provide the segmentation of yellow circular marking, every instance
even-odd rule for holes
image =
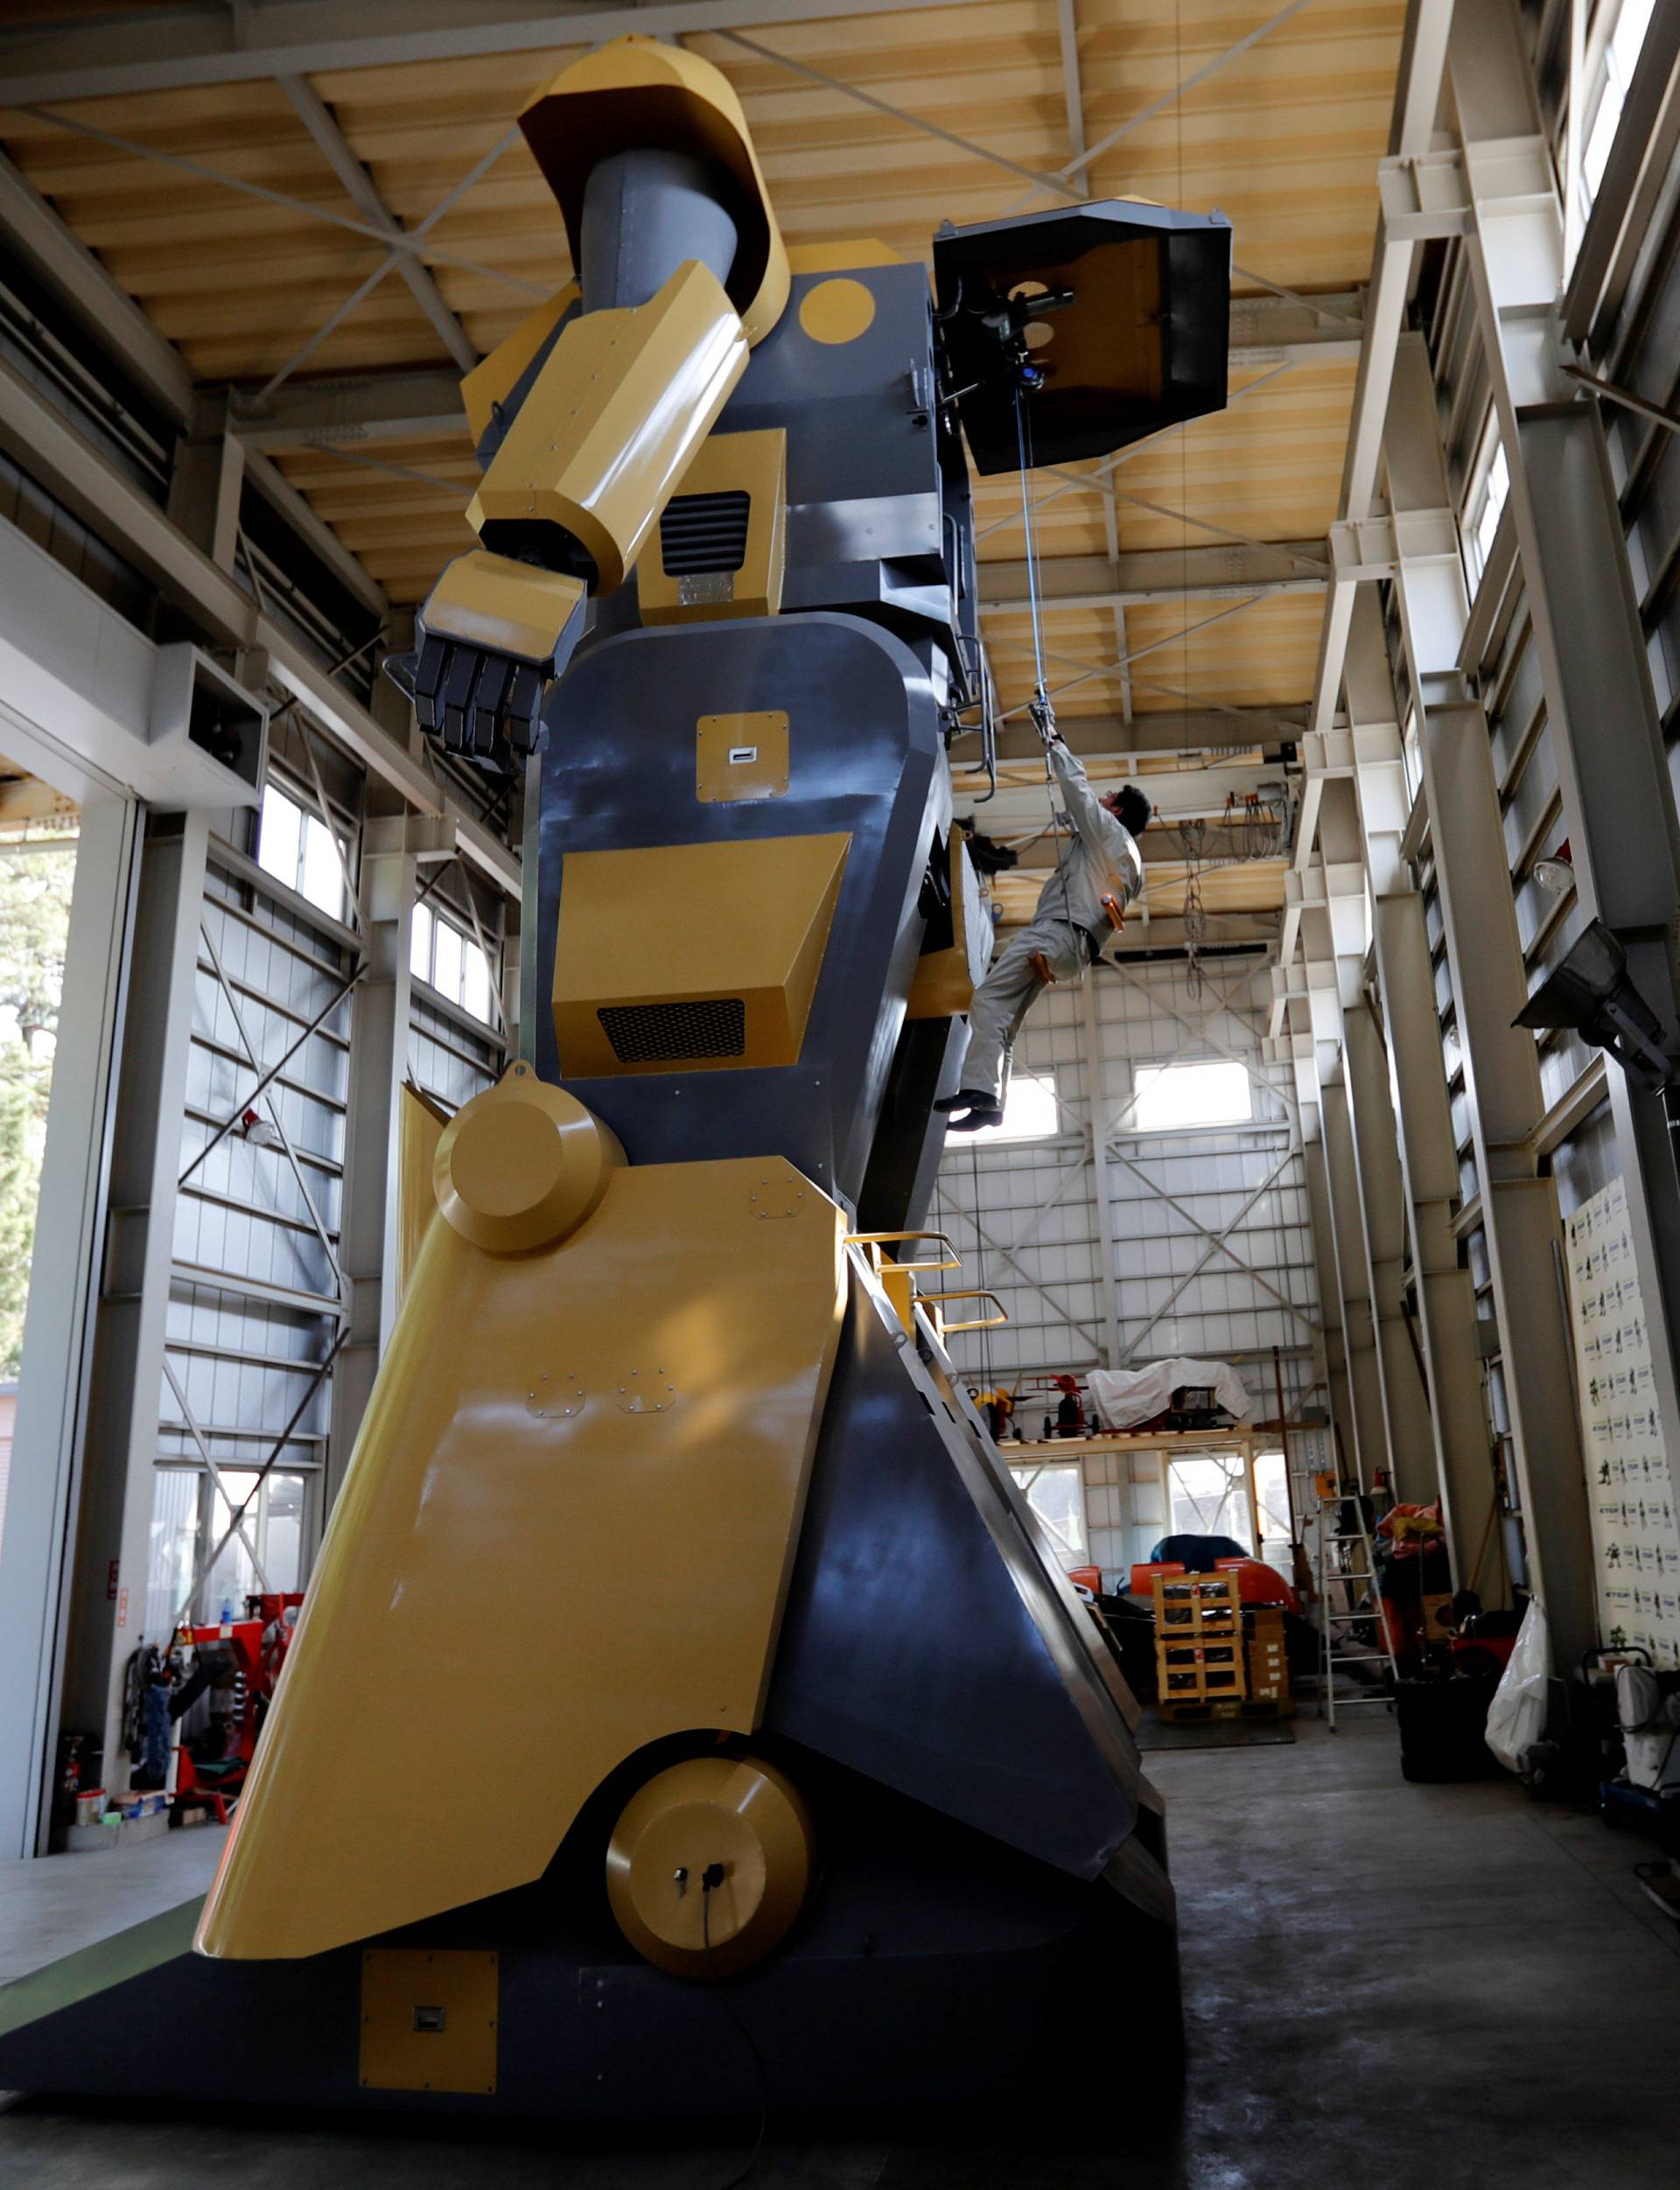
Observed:
[[[438,1203],[448,1224],[474,1244],[493,1253],[522,1252],[550,1244],[577,1228],[598,1203],[622,1155],[615,1137],[572,1095],[536,1079],[523,1065],[515,1065],[499,1084],[463,1107],[442,1134],[434,1157],[433,1175]]]
[[[814,1864],[810,1820],[799,1795],[778,1771],[760,1760],[713,1757],[689,1759],[656,1774],[632,1796],[612,1834],[606,1861],[608,1898],[621,1930],[643,1957],[674,1974],[702,1978],[729,1974],[760,1960],[783,1939],[803,1902]]]
[[[853,278],[835,278],[820,282],[806,293],[798,309],[801,329],[813,340],[827,345],[842,345],[856,339],[870,327],[875,316],[875,301],[870,288]]]

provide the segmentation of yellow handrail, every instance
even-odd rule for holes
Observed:
[[[878,1249],[890,1244],[921,1240],[933,1241],[945,1250],[949,1260],[906,1260],[895,1256],[892,1258],[897,1269],[914,1271],[960,1269],[962,1264],[948,1236],[942,1232],[926,1230],[862,1233],[846,1235],[847,1245],[857,1244],[867,1249]],[[870,1259],[878,1272],[885,1258],[878,1252],[871,1252]]]
[[[932,1312],[936,1328],[942,1336],[951,1333],[998,1327],[1007,1323],[1009,1319],[1001,1301],[994,1292],[984,1289],[967,1289],[935,1294],[925,1293],[919,1295],[919,1304]],[[944,1319],[942,1304],[962,1300],[984,1300],[991,1302],[998,1312],[994,1316],[949,1322]]]

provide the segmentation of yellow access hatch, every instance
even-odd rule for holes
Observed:
[[[364,1949],[362,1963],[360,2076],[361,2087],[374,2089],[494,2094],[496,2089],[499,1999],[499,1956],[492,1950]]]

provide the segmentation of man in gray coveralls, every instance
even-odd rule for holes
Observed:
[[[956,1131],[973,1131],[1000,1122],[1009,1055],[1016,1035],[1047,975],[1057,982],[1078,983],[1114,932],[1115,918],[1138,895],[1144,876],[1136,839],[1152,816],[1150,803],[1135,784],[1100,799],[1092,792],[1080,761],[1060,736],[1046,711],[1040,729],[1070,829],[1055,870],[1040,893],[1032,920],[1012,937],[974,994],[970,1014],[970,1044],[962,1069],[961,1091],[935,1104]]]

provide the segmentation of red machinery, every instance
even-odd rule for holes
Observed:
[[[1268,1564],[1250,1557],[1224,1557],[1215,1561],[1216,1571],[1236,1571],[1239,1597],[1244,1607],[1278,1606],[1298,1614],[1301,1608],[1298,1595],[1287,1580]],[[1152,1579],[1156,1574],[1176,1575],[1186,1571],[1181,1563],[1143,1562],[1132,1565],[1129,1587],[1132,1594],[1145,1598],[1150,1595]]]
[[[293,1632],[302,1592],[256,1594],[246,1599],[246,1619],[180,1628],[178,1644],[192,1648],[198,1662],[172,1703],[172,1716],[180,1720],[201,1697],[209,1698],[209,1723],[196,1734],[178,1742],[174,1798],[178,1809],[200,1803],[212,1808],[219,1822],[228,1823],[228,1801],[241,1791]]]

